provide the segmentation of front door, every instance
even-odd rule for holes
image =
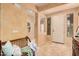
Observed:
[[[52,39],[52,41],[60,43],[64,43],[64,18],[65,20],[64,15],[60,14],[62,15],[58,14],[57,15],[53,15],[51,18],[52,23],[51,26]]]

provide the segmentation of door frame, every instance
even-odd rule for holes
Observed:
[[[61,15],[63,13],[58,13],[51,16],[51,37],[53,40],[53,31],[52,33],[53,29],[53,25],[52,27],[53,23],[52,24],[53,20],[52,17],[56,15]],[[65,40],[62,41],[64,42],[56,42],[52,40],[53,42],[63,44],[65,43]],[[65,39],[65,36],[64,38],[65,35],[63,35],[63,39]],[[65,26],[65,21],[64,22],[64,28]],[[65,33],[65,28],[64,31]],[[63,19],[65,20],[65,18]],[[63,32],[63,34],[64,34],[64,33]]]
[[[60,14],[60,13],[64,15],[65,15],[65,19],[64,23],[65,21],[64,28],[64,38],[65,44],[67,44],[66,39],[72,39],[72,37],[68,38],[70,37],[67,37],[67,23],[66,14],[73,13],[75,14],[73,21],[73,36],[74,34],[76,29],[74,28],[76,28],[78,24],[75,23],[78,22],[74,20],[78,18],[77,14],[78,12],[77,13],[78,8],[79,7],[71,9],[70,9],[62,11],[55,13],[48,15],[50,16],[57,15],[55,14]],[[51,38],[52,36],[52,31],[51,32]],[[50,28],[52,29],[52,27]],[[51,21],[52,21],[52,20],[51,19]]]

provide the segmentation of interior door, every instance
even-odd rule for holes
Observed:
[[[60,14],[62,15],[56,15],[52,16],[51,20],[52,20],[51,28],[52,36],[52,40],[55,42],[64,43],[64,18],[65,20],[64,15]]]

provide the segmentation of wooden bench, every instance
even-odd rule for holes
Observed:
[[[28,46],[28,40],[31,42],[30,38],[27,36],[25,37],[12,40],[10,40],[11,43],[17,45],[21,48],[24,48],[22,47]],[[3,42],[2,43],[0,39],[0,57],[1,55],[1,51],[2,49],[1,47],[3,44],[4,46],[7,41]],[[2,55],[4,55],[3,53]]]

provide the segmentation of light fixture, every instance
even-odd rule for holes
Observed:
[[[26,11],[25,11],[28,15],[32,15],[32,16],[36,13],[31,9],[26,9]]]
[[[21,8],[21,5],[18,3],[14,3],[14,4],[17,8]]]

